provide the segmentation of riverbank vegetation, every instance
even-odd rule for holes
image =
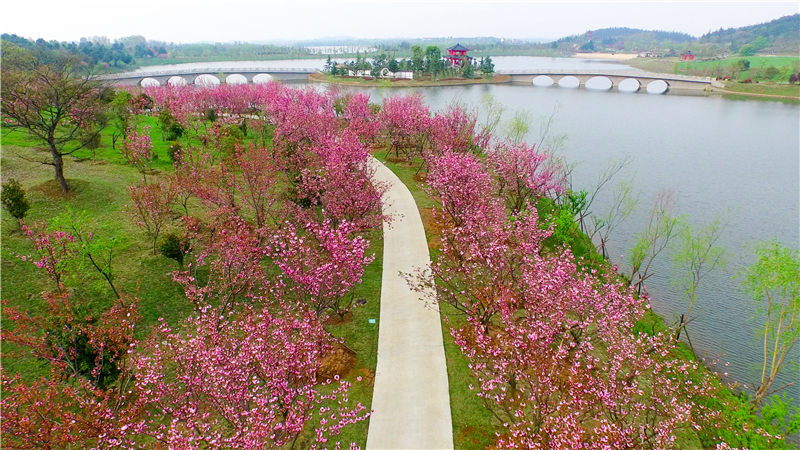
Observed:
[[[2,173],[18,183],[8,189],[29,208],[12,207],[4,195],[2,276],[3,300],[3,443],[10,448],[78,447],[171,448],[195,444],[207,448],[338,447],[338,442],[365,443],[376,357],[380,290],[381,195],[386,187],[371,182],[369,152],[389,161],[418,199],[432,252],[431,278],[417,273],[405,274],[414,285],[433,288],[442,307],[456,441],[460,448],[548,446],[567,449],[605,439],[611,448],[785,448],[784,435],[798,429],[797,413],[775,396],[764,402],[735,396],[675,338],[675,331],[650,314],[646,293],[608,264],[586,233],[592,192],[575,190],[566,182],[565,165],[545,148],[558,146],[558,137],[542,138],[540,147],[523,142],[529,128],[521,114],[507,128],[500,125],[503,107],[489,100],[484,121],[470,108],[456,104],[434,115],[418,96],[392,97],[373,105],[366,94],[291,88],[281,84],[119,89],[95,103],[100,111],[76,106],[69,116],[106,117],[96,146],[77,149],[65,158],[66,193],[41,165],[51,163],[28,126],[5,113],[16,106],[3,83],[2,111],[12,122],[3,127]],[[771,303],[771,329],[793,330],[777,343],[767,334],[765,348],[782,350],[798,339],[795,322],[773,320],[797,316],[797,311]],[[747,277],[754,295],[785,286],[771,281],[771,258]],[[781,280],[791,279],[793,267],[780,253]],[[23,75],[6,72],[27,69],[3,63],[3,78]],[[19,89],[50,89],[33,78]],[[44,104],[39,113],[52,118]]]
[[[438,295],[445,330],[445,344],[453,405],[454,433],[457,448],[485,448],[494,430],[500,438],[494,445],[532,447],[544,439],[536,424],[549,423],[547,439],[554,448],[562,448],[549,439],[553,436],[571,440],[563,448],[575,448],[575,439],[594,437],[587,425],[609,420],[600,411],[593,417],[592,408],[576,407],[574,428],[560,421],[564,415],[542,393],[558,392],[560,400],[566,395],[581,405],[595,404],[599,399],[580,401],[581,396],[606,395],[618,390],[574,391],[570,376],[596,387],[615,382],[600,375],[616,356],[612,336],[596,337],[594,326],[607,325],[608,317],[584,326],[573,324],[582,331],[563,361],[558,355],[559,345],[530,348],[551,326],[561,344],[573,341],[568,328],[552,316],[564,306],[569,275],[560,282],[553,281],[556,260],[566,257],[572,261],[561,268],[597,289],[611,289],[638,305],[624,314],[638,345],[669,345],[657,363],[636,362],[636,367],[660,367],[650,381],[635,377],[641,389],[638,400],[626,396],[626,404],[642,402],[615,419],[642,425],[633,411],[649,411],[654,422],[669,428],[673,441],[668,445],[640,434],[634,445],[620,434],[609,432],[605,437],[619,440],[612,447],[657,448],[726,448],[719,437],[729,444],[749,448],[784,448],[785,442],[767,437],[771,433],[792,433],[798,430],[798,412],[778,397],[762,407],[765,420],[750,414],[763,404],[736,396],[698,361],[689,347],[674,340],[686,322],[669,326],[646,309],[647,298],[640,286],[650,275],[645,267],[675,238],[685,236],[682,254],[699,264],[687,264],[687,273],[704,272],[719,259],[712,232],[709,245],[686,234],[681,221],[670,216],[669,196],[656,203],[654,220],[637,245],[643,264],[630,275],[617,276],[617,268],[610,267],[582,230],[592,230],[603,218],[586,215],[592,192],[574,192],[563,186],[549,153],[509,142],[484,153],[481,138],[487,131],[463,107],[455,106],[434,116],[473,118],[461,122],[462,139],[439,148],[432,123],[425,139],[419,136],[419,127],[407,130],[411,135],[397,134],[392,146],[378,153],[410,188],[421,209],[432,254],[432,270]],[[683,378],[677,384],[693,385],[692,399],[657,400],[656,387],[673,370]],[[427,116],[418,99],[394,99],[397,111],[418,111],[418,119],[406,118],[407,123],[421,123]],[[666,425],[668,413],[663,405],[687,402],[680,424]],[[581,346],[603,341],[602,349],[584,350],[589,361],[578,362]],[[569,368],[590,366],[590,370],[553,376],[562,363]],[[559,292],[557,303],[538,311],[548,292]],[[590,322],[593,314],[583,307],[565,309]],[[544,272],[526,279],[528,265],[540,262]],[[596,188],[606,185],[621,162],[611,166]],[[408,274],[422,287],[432,287],[427,276]],[[527,287],[524,281],[547,280],[547,286]],[[601,379],[587,383],[594,368]],[[532,379],[527,375],[540,367],[544,371]],[[481,403],[492,414],[479,413]],[[480,402],[467,394],[477,392]],[[533,254],[525,258],[527,244]],[[618,219],[613,216],[601,229]],[[696,288],[697,276],[689,284]],[[524,307],[527,297],[534,303]],[[575,300],[588,298],[581,293]],[[528,335],[537,332],[535,341]]]
[[[509,83],[512,79],[510,75],[494,75],[490,77],[473,78],[455,77],[436,79],[429,77],[424,77],[419,79],[385,78],[362,77],[340,76],[334,76],[317,73],[309,75],[309,81],[316,82],[321,82],[344,86],[379,87],[377,88],[411,87],[450,86],[455,86],[481,84],[492,84]]]

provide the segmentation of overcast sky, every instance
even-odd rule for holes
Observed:
[[[698,36],[710,31],[759,23],[800,12],[800,2],[716,2],[706,3],[684,2],[633,2],[621,3],[599,2],[578,3],[500,2],[310,2],[275,3],[260,1],[220,0],[105,1],[61,0],[32,1],[10,0],[0,6],[2,32],[49,40],[74,41],[93,35],[106,36],[112,39],[133,35],[142,35],[149,39],[185,43],[203,41],[225,42],[351,36],[359,38],[428,37],[463,37],[490,36],[510,38],[557,38],[605,27],[625,27],[683,32]]]

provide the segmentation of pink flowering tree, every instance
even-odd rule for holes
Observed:
[[[148,184],[143,182],[137,186],[130,186],[131,205],[126,207],[126,212],[138,227],[143,230],[152,238],[153,254],[156,254],[158,236],[174,213],[171,207],[175,199],[174,185],[163,181]]]
[[[387,98],[383,102],[379,116],[381,127],[381,132],[388,147],[387,154],[393,150],[399,159],[401,151],[410,162],[415,156],[420,156],[428,144],[431,121],[429,109],[418,94],[413,96],[399,96]]]
[[[537,200],[543,197],[554,198],[563,193],[561,177],[561,167],[548,151],[538,151],[535,145],[505,143],[500,145],[488,153],[488,164],[497,181],[498,195],[505,200],[507,208],[512,212],[521,212],[530,204],[536,204]]]
[[[374,255],[365,255],[370,242],[359,235],[352,237],[355,227],[351,222],[341,222],[335,227],[331,220],[326,218],[320,223],[309,221],[301,228],[288,221],[274,237],[271,248],[271,256],[274,262],[280,269],[289,291],[306,304],[319,316],[328,311],[344,316],[352,303],[354,288],[361,283],[365,267],[374,259]]]
[[[323,417],[316,432],[316,443],[325,443],[330,435],[336,435],[345,425],[366,419],[363,405],[348,405],[346,381],[333,381],[333,390],[323,395],[318,389],[318,382],[329,385],[332,380],[316,380],[316,373],[321,363],[321,356],[328,346],[328,336],[313,313],[287,313],[273,316],[256,310],[246,310],[218,321],[216,312],[207,309],[201,315],[188,319],[179,333],[162,323],[148,346],[150,350],[137,358],[136,390],[142,397],[142,407],[147,412],[142,419],[126,420],[123,426],[129,432],[148,436],[166,448],[252,449],[277,448],[294,443],[312,417]],[[334,411],[320,403],[334,398],[341,406]]]
[[[141,133],[137,129],[129,128],[124,136],[120,151],[123,156],[129,164],[133,165],[142,175],[146,182],[146,173],[153,158],[152,150],[153,146],[150,139],[149,131],[149,127],[145,127]]]
[[[268,289],[270,282],[267,278],[262,262],[266,257],[269,249],[261,244],[267,239],[262,230],[257,229],[240,217],[229,210],[220,209],[213,213],[209,224],[203,224],[198,220],[187,220],[188,257],[192,260],[185,271],[173,273],[173,279],[183,286],[186,296],[193,304],[198,312],[210,306],[219,307],[220,314],[224,314],[241,302],[261,300],[258,293]],[[199,276],[200,268],[208,272],[205,276]]]

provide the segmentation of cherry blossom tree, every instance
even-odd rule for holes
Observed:
[[[137,358],[136,390],[142,397],[143,419],[125,421],[123,426],[129,433],[149,436],[165,448],[230,448],[249,449],[278,448],[294,442],[312,417],[322,417],[321,425],[316,431],[318,444],[326,442],[328,435],[336,435],[345,425],[366,419],[363,405],[350,405],[346,393],[349,383],[342,381],[316,380],[316,372],[321,363],[321,356],[329,344],[329,338],[314,314],[309,312],[297,314],[289,312],[276,316],[250,309],[218,319],[217,312],[210,310],[187,320],[181,333],[162,323],[148,345],[150,350]],[[334,389],[323,395],[318,389],[317,383],[334,384]],[[339,407],[334,410],[320,404],[326,400],[335,400]]]
[[[124,137],[120,151],[123,156],[129,164],[133,165],[142,175],[146,182],[146,173],[152,160],[153,156],[152,150],[153,146],[150,139],[149,131],[149,127],[145,127],[141,133],[132,128],[128,129]]]
[[[152,238],[153,254],[156,254],[158,236],[173,214],[171,206],[175,199],[174,185],[163,181],[148,184],[142,181],[138,186],[130,186],[131,205],[126,207],[126,211],[138,227],[142,229]]]

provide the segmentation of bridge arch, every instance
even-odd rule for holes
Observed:
[[[613,83],[611,79],[605,76],[595,76],[586,81],[585,86],[587,89],[600,90],[609,90],[613,87]]]
[[[197,76],[194,80],[194,85],[202,87],[212,87],[216,86],[220,84],[220,80],[216,76],[208,74],[202,74]]]
[[[248,82],[247,78],[243,75],[239,74],[231,74],[226,77],[225,82],[225,83],[230,85],[247,84]]]
[[[274,80],[273,76],[269,74],[262,73],[254,76],[252,80],[254,84],[262,84],[267,83]]]
[[[576,88],[580,87],[580,79],[575,76],[569,75],[561,78],[558,82],[558,87],[571,88]]]
[[[648,94],[662,94],[666,93],[669,89],[670,85],[666,80],[656,80],[649,83],[646,88]]]
[[[642,87],[641,83],[638,79],[632,78],[628,78],[623,80],[618,83],[618,90],[621,92],[638,92]]]
[[[172,76],[167,80],[167,84],[170,86],[186,86],[188,83],[186,79],[180,76]]]
[[[534,86],[543,87],[549,87],[554,85],[554,81],[550,76],[544,75],[540,75],[534,78],[533,77],[532,83]]]
[[[158,80],[153,78],[148,77],[143,79],[137,84],[142,87],[157,87],[161,85],[161,84]]]

